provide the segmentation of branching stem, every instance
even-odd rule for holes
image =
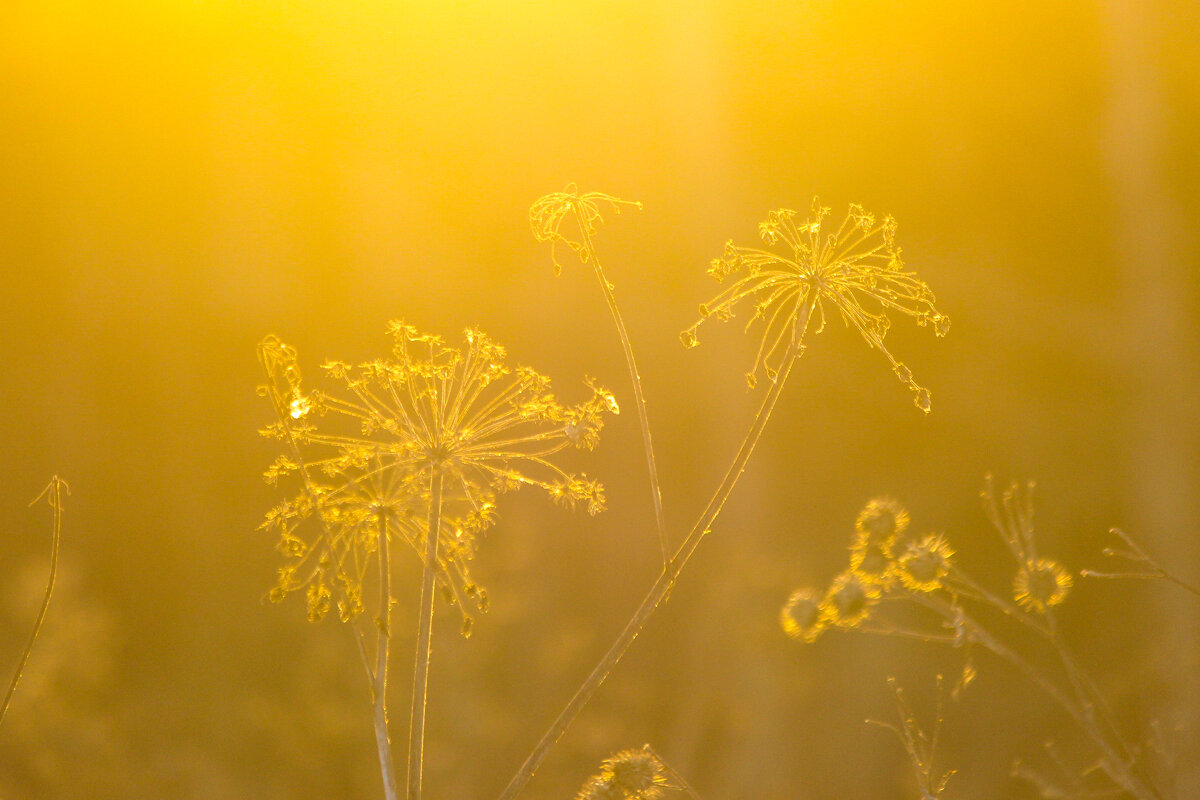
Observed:
[[[601,685],[643,629],[648,619],[667,597],[699,543],[709,531],[743,472],[780,396],[792,367],[804,350],[803,341],[817,296],[815,291],[803,307],[797,320],[792,338],[778,374],[767,392],[751,427],[721,483],[702,514],[617,638],[540,740],[500,796],[500,800],[513,800],[523,789],[540,766],[551,747],[556,743]]]

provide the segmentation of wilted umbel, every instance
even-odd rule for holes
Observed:
[[[535,239],[540,242],[550,241],[555,274],[561,274],[561,265],[557,257],[556,248],[559,243],[567,244],[585,264],[594,256],[591,240],[603,219],[600,208],[602,204],[619,214],[623,205],[641,210],[642,204],[636,201],[627,201],[608,194],[599,192],[579,193],[575,183],[570,183],[563,191],[545,195],[532,204],[530,211],[530,224]],[[572,219],[574,230],[563,231],[564,221]]]
[[[288,563],[283,567],[272,600],[306,587],[310,619],[321,619],[336,601],[341,618],[349,620],[362,611],[362,586],[368,565],[378,550],[379,530],[403,540],[424,558],[431,475],[436,471],[444,481],[436,577],[451,602],[486,608],[486,597],[471,579],[468,564],[474,553],[477,536],[494,520],[496,495],[528,484],[541,488],[561,504],[598,513],[605,506],[601,484],[564,471],[549,459],[568,446],[589,449],[596,445],[605,412],[617,412],[616,400],[606,391],[589,383],[593,396],[581,404],[564,407],[549,391],[549,380],[528,368],[505,366],[505,350],[477,331],[466,331],[466,347],[460,350],[396,321],[388,326],[394,340],[392,357],[359,364],[329,361],[322,366],[335,386],[327,391],[305,390],[294,349],[272,336],[260,343],[259,355],[269,382],[260,391],[271,399],[279,419],[262,433],[285,442],[290,452],[278,458],[265,475],[270,484],[295,472],[301,483],[298,493],[269,512],[263,527],[277,532]]]
[[[807,325],[811,314],[817,314],[816,333],[824,328],[827,303],[835,307],[845,323],[859,331],[867,343],[884,353],[898,378],[913,391],[915,404],[926,413],[930,408],[930,392],[914,382],[910,369],[895,359],[883,342],[890,326],[889,310],[914,317],[919,325],[931,324],[939,337],[949,332],[949,319],[937,311],[933,291],[912,272],[905,271],[900,249],[895,243],[896,222],[889,216],[880,221],[854,203],[836,230],[829,232],[824,223],[831,210],[814,199],[811,218],[798,224],[793,209],[773,210],[759,227],[761,238],[769,245],[783,244],[783,254],[727,242],[723,256],[712,261],[708,271],[719,283],[732,276],[741,276],[700,309],[700,319],[680,335],[686,347],[698,344],[697,329],[709,319],[729,320],[744,299],[754,308],[745,329],[762,320],[762,339],[751,370],[746,374],[749,385],[754,386],[761,368],[772,381],[779,372],[782,351],[798,337],[797,324]]]

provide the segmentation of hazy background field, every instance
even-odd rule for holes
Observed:
[[[670,525],[677,542],[719,479],[756,407],[743,379],[754,345],[732,325],[685,352],[677,338],[714,286],[703,270],[729,237],[748,244],[768,208],[855,201],[898,218],[906,259],[935,290],[955,326],[944,342],[907,324],[893,329],[894,350],[933,392],[934,414],[923,418],[882,360],[838,324],[813,341],[741,486],[672,597],[530,786],[528,798],[567,798],[610,751],[649,741],[708,798],[913,798],[898,743],[862,720],[893,715],[885,678],[895,674],[928,711],[935,672],[961,669],[960,655],[895,640],[835,635],[806,647],[781,635],[777,608],[797,584],[823,584],[842,568],[854,514],[870,496],[888,492],[908,503],[917,528],[947,532],[966,562],[1004,589],[1012,576],[975,498],[985,473],[1039,479],[1043,549],[1074,568],[1099,565],[1108,526],[1123,526],[1184,577],[1200,577],[1198,379],[1200,63],[1195,2],[479,2],[184,0],[10,0],[0,12],[0,454],[0,673],[6,680],[37,606],[48,546],[49,509],[25,507],[55,471],[70,481],[62,575],[47,625],[0,735],[0,795],[8,800],[75,798],[379,798],[366,686],[345,627],[304,622],[302,603],[265,604],[279,558],[256,525],[277,494],[259,478],[275,449],[255,431],[270,419],[253,348],[269,332],[297,346],[311,375],[324,357],[358,360],[384,351],[383,324],[396,317],[451,337],[476,324],[577,399],[586,373],[631,399],[618,346],[590,274],[570,267],[557,280],[525,220],[529,202],[570,182],[645,202],[645,211],[614,218],[598,240],[642,363]],[[635,417],[617,418],[585,468],[607,483],[611,511],[594,519],[554,508],[532,493],[507,497],[475,567],[493,602],[468,642],[447,613],[436,629],[426,780],[430,798],[494,797],[653,581],[658,557]],[[1157,717],[1178,732],[1184,797],[1200,795],[1200,603],[1151,585],[1084,583],[1062,612],[1070,637],[1133,731]],[[981,657],[978,683],[948,714],[942,764],[960,769],[949,797],[1022,798],[1006,773],[1054,737],[1082,764],[1088,755],[1054,708],[1003,665]],[[418,569],[414,557],[401,563],[393,715],[403,736]]]

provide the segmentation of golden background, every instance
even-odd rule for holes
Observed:
[[[768,209],[854,202],[898,218],[906,260],[933,288],[955,327],[944,341],[898,324],[888,341],[934,396],[925,418],[879,356],[838,323],[811,342],[742,484],[670,599],[528,788],[528,798],[570,797],[604,756],[648,741],[707,798],[915,798],[899,742],[862,720],[895,716],[885,677],[894,674],[928,715],[935,672],[961,670],[961,654],[896,639],[834,634],[809,647],[782,636],[777,609],[797,584],[823,585],[844,566],[853,517],[869,497],[888,492],[907,503],[917,528],[946,532],[966,562],[1003,590],[1011,574],[977,504],[984,474],[1038,480],[1042,547],[1073,568],[1102,565],[1109,526],[1124,527],[1182,577],[1200,576],[1197,307],[1200,302],[1200,60],[1194,51],[1200,11],[1194,2],[487,2],[12,0],[0,12],[0,250],[2,269],[0,675],[17,659],[44,581],[50,512],[26,506],[55,471],[69,480],[61,578],[48,622],[0,735],[0,798],[379,798],[367,694],[351,638],[337,621],[308,625],[300,602],[264,603],[279,557],[256,525],[279,494],[260,479],[276,448],[255,432],[270,419],[254,345],[269,332],[295,345],[310,374],[325,357],[354,361],[385,352],[384,322],[397,317],[456,341],[462,327],[479,326],[577,400],[585,373],[613,388],[625,407],[583,466],[607,485],[611,510],[594,519],[553,507],[531,492],[505,497],[474,568],[493,601],[470,641],[458,638],[456,614],[441,614],[436,628],[426,773],[430,798],[494,797],[639,601],[658,564],[639,436],[619,347],[591,274],[568,261],[560,279],[527,227],[528,204],[570,181],[646,204],[611,220],[597,240],[641,361],[670,528],[678,541],[720,478],[757,406],[743,379],[755,343],[729,325],[686,352],[677,337],[715,287],[703,271],[728,238],[749,245]],[[1200,795],[1200,603],[1165,586],[1082,581],[1062,612],[1069,638],[1132,732],[1159,718],[1178,740],[1180,798]],[[978,681],[947,713],[938,763],[957,770],[948,798],[1031,797],[1008,773],[1015,758],[1037,761],[1051,738],[1082,765],[1088,752],[1057,710],[1004,664],[980,656]],[[411,557],[398,570],[393,716],[402,738],[419,568]]]

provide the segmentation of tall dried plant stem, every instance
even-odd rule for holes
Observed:
[[[373,673],[372,690],[373,715],[378,751],[386,800],[399,800],[400,796],[393,760],[390,742],[386,704],[389,654],[391,605],[390,588],[390,559],[386,515],[381,512],[378,519],[380,603],[379,615],[377,619],[378,637],[376,652],[376,666]]]
[[[417,645],[409,733],[408,781],[407,792],[408,800],[420,800],[422,787],[424,733],[431,645],[433,612],[443,489],[443,475],[436,466],[432,471],[426,547],[421,595],[418,641]]]
[[[802,309],[795,326],[794,333],[775,380],[769,388],[751,427],[731,465],[704,511],[674,555],[669,561],[623,630],[537,744],[500,796],[500,800],[513,800],[529,782],[549,751],[579,714],[641,632],[649,618],[669,594],[689,559],[719,514],[744,470],[781,394],[792,367],[804,349],[803,341],[817,297],[815,291]]]
[[[2,723],[46,616],[56,579],[62,527],[62,493],[65,488],[69,494],[69,488],[65,482],[55,475],[42,493],[29,504],[32,505],[46,496],[54,514],[50,571],[44,596],[34,627],[0,707],[0,723]]]
[[[641,379],[631,342],[617,304],[612,284],[608,280],[598,257],[585,220],[580,217],[579,222],[586,254],[592,265],[619,336],[632,384],[636,409],[638,415],[647,463],[657,529],[664,566],[669,562],[669,544],[667,538],[661,491]]]

